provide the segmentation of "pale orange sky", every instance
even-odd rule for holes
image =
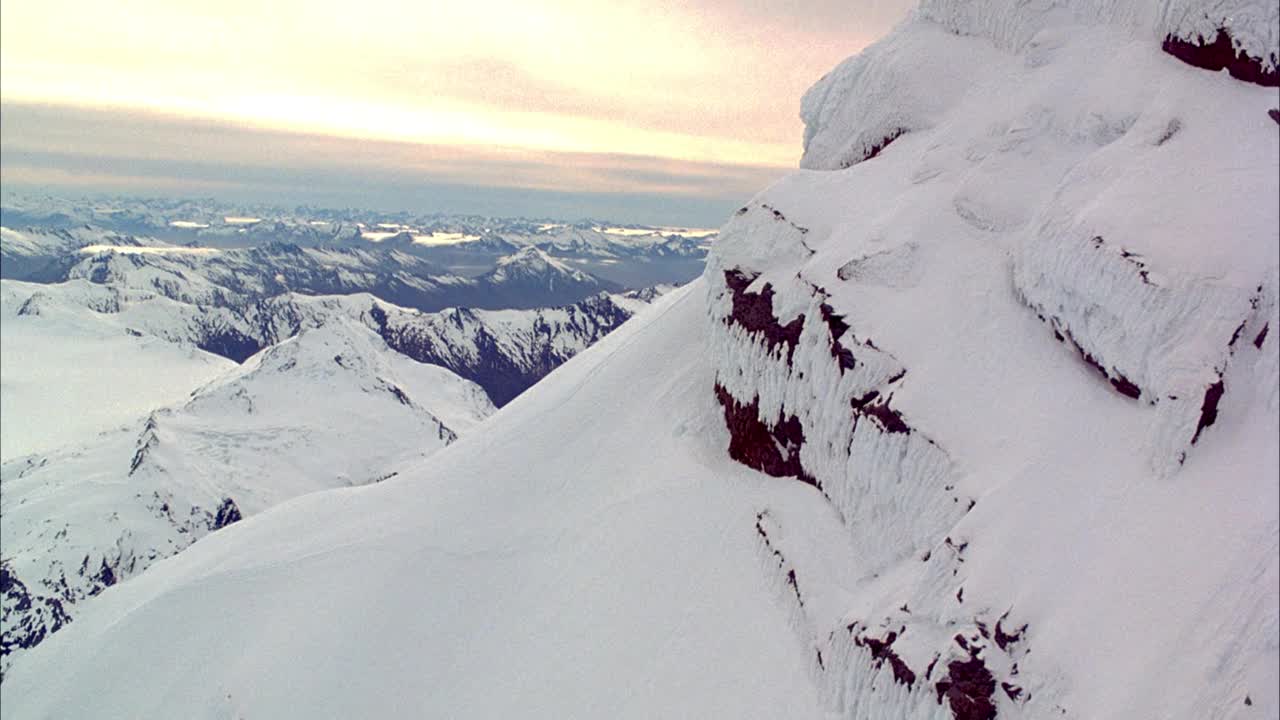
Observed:
[[[799,99],[805,89],[838,62],[880,36],[905,13],[906,0],[819,2],[692,0],[669,2],[584,0],[424,2],[305,0],[191,2],[184,0],[6,0],[0,6],[0,97],[6,105],[33,104],[139,111],[319,137],[362,138],[498,152],[632,156],[672,161],[758,168],[793,168],[800,153]],[[24,138],[6,132],[5,144],[22,145]],[[574,174],[541,183],[564,185]],[[116,156],[139,149],[116,147]]]

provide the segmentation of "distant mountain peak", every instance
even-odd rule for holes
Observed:
[[[514,253],[500,258],[492,271],[484,276],[492,282],[502,283],[520,279],[565,277],[576,283],[599,285],[600,281],[594,277],[573,267],[566,262],[552,256],[536,246],[529,245]]]

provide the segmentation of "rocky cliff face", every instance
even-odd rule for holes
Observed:
[[[823,546],[806,537],[802,521],[762,507],[755,527],[765,564],[786,604],[829,707],[845,717],[988,719],[998,717],[1245,716],[1263,692],[1274,708],[1275,557],[1277,357],[1278,142],[1267,108],[1275,105],[1276,11],[1271,4],[925,3],[912,20],[820,81],[805,98],[806,167],[833,172],[790,176],[743,207],[725,227],[707,265],[710,340],[731,458],[758,470],[813,486],[846,527],[848,543]],[[1190,543],[1200,553],[1227,553],[1247,536],[1259,540],[1254,549],[1203,575],[1168,550]],[[1088,666],[1129,658],[1168,664],[1158,674],[1100,677]],[[1171,656],[1169,636],[1188,637],[1220,654],[1215,668]],[[1231,541],[1198,524],[1244,523]],[[1105,652],[1069,636],[1081,629],[1104,639]],[[1157,685],[1180,687],[1155,699],[1143,693]],[[1261,503],[1251,508],[1219,495],[1223,492]],[[1258,581],[1238,585],[1228,578],[1253,572]]]

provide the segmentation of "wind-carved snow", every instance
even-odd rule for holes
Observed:
[[[1082,31],[1110,33],[1117,44],[1137,41],[1156,49],[1165,37],[1212,40],[1219,30],[1228,31],[1237,49],[1261,61],[1261,68],[1275,74],[1280,40],[1280,12],[1273,3],[1256,0],[1160,0],[1149,2],[1119,2],[1115,0],[1049,0],[1044,2],[925,0],[914,14],[908,31],[896,32],[849,59],[827,74],[805,94],[800,113],[806,124],[802,167],[816,169],[844,168],[873,156],[902,134],[933,127],[969,93],[985,67],[1002,64],[997,51],[1015,54],[1031,68],[1052,63],[1056,50],[1067,42],[1078,25]],[[1112,77],[1081,73],[1072,80],[1109,83]]]

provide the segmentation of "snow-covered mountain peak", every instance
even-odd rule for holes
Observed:
[[[158,560],[177,553],[212,532],[296,496],[323,489],[367,485],[386,479],[450,444],[496,410],[483,389],[441,367],[416,362],[392,350],[377,333],[354,317],[338,313],[251,357],[242,365],[222,370],[181,400],[147,411],[145,416],[58,449],[6,459],[0,469],[4,583],[0,588],[5,634],[0,650],[0,673],[79,614],[79,604],[118,582],[142,573]],[[59,329],[84,346],[113,347],[90,333],[109,330],[117,319],[75,304],[56,286],[41,297],[55,312],[4,319],[5,343],[40,341],[44,332]],[[14,374],[23,380],[31,371],[10,365],[10,350],[5,350],[5,422],[36,421],[11,406]],[[146,307],[124,304],[113,312],[133,321],[167,308]],[[119,333],[118,340],[170,345],[138,334]],[[122,361],[153,361],[154,349],[123,356]],[[184,318],[170,315],[168,328],[180,327]]]
[[[554,275],[563,275],[577,282],[583,282],[591,279],[586,274],[572,267],[567,263],[555,258],[533,245],[529,245],[510,255],[500,258],[490,275],[495,281],[500,282],[510,279],[525,277],[544,277]]]
[[[188,405],[194,407],[235,397],[242,398],[270,394],[273,401],[281,403],[280,412],[299,404],[299,397],[323,387],[327,394],[337,388],[352,388],[364,393],[387,393],[400,404],[431,413],[439,419],[445,435],[453,436],[469,430],[481,419],[493,413],[495,408],[482,388],[437,365],[416,362],[392,350],[377,332],[351,315],[334,314],[326,316],[318,326],[303,326],[297,334],[254,355],[241,366],[238,377],[222,379],[209,388],[197,391]],[[268,390],[253,390],[257,385]]]

